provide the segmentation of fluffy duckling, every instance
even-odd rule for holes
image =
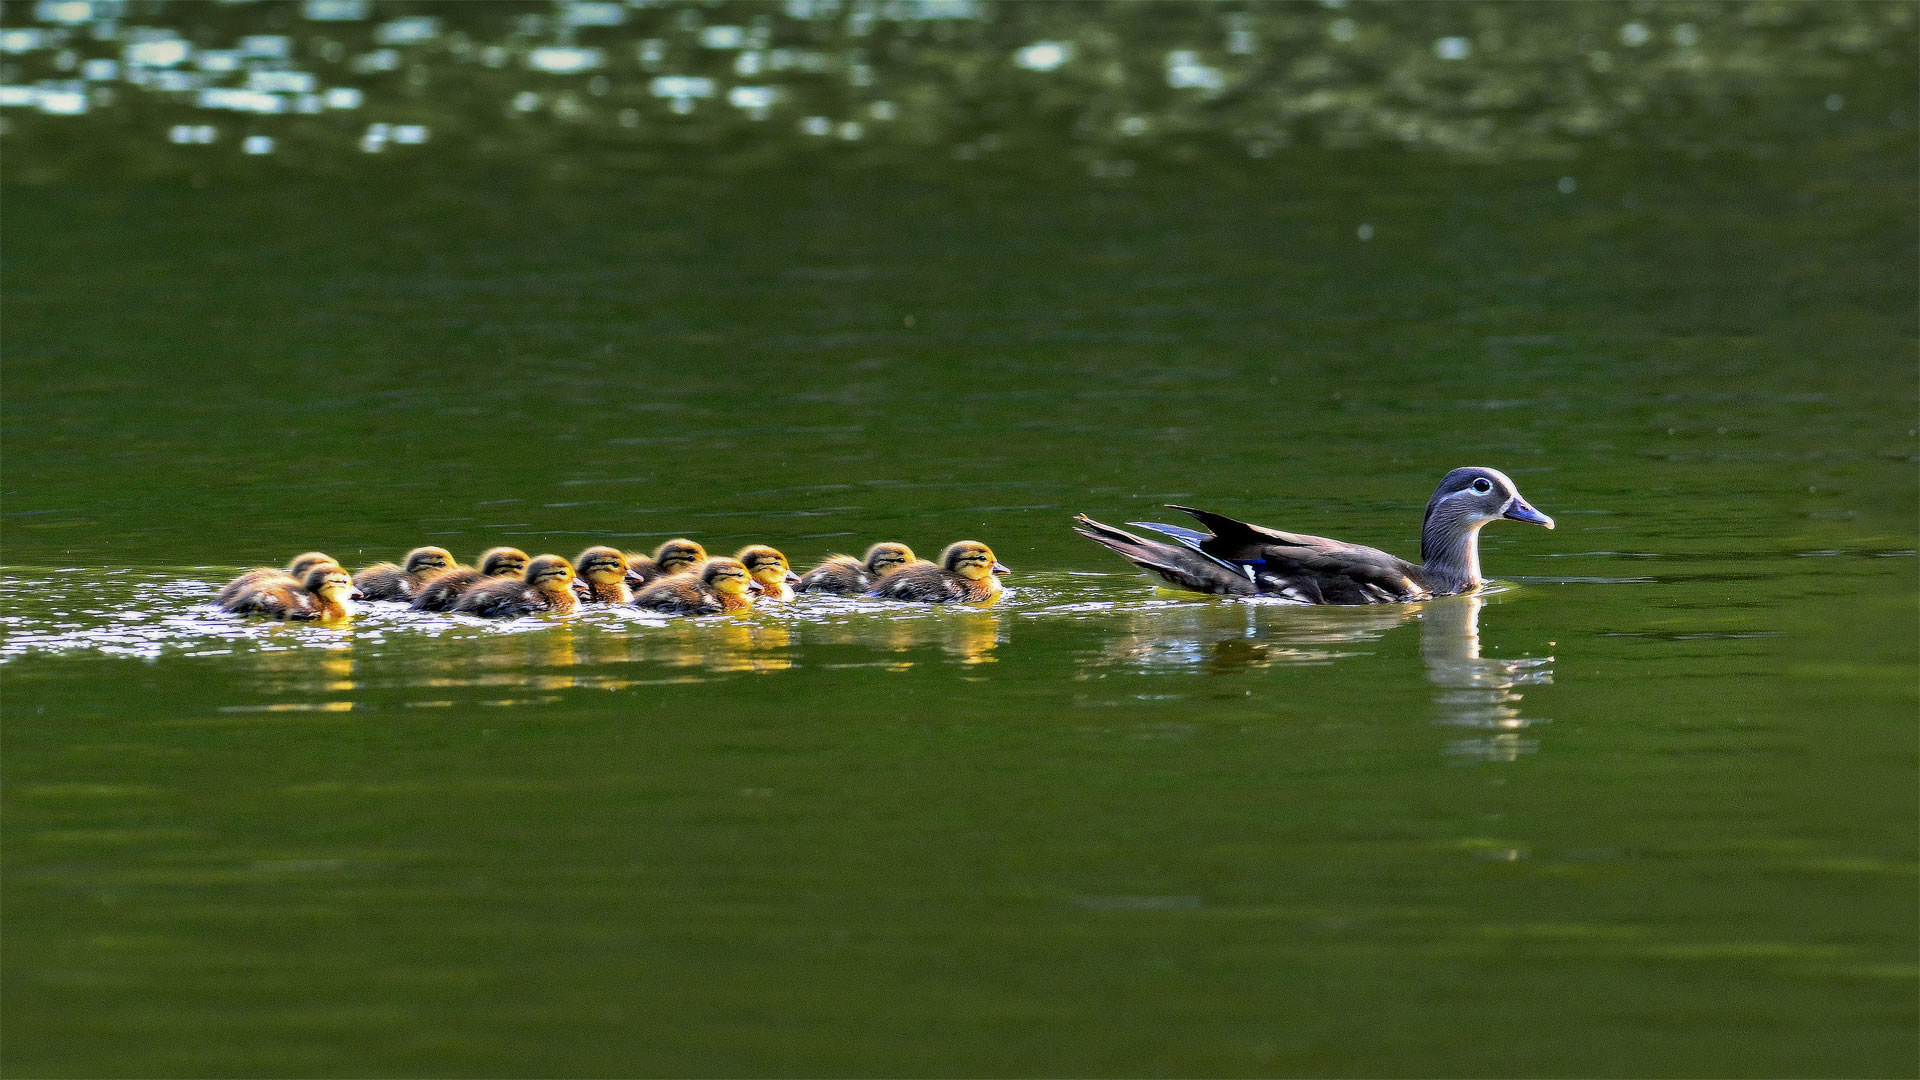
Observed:
[[[721,557],[708,560],[696,574],[681,573],[658,581],[636,595],[632,605],[645,610],[676,614],[701,615],[744,612],[751,609],[759,586],[741,560]]]
[[[614,604],[629,604],[633,598],[632,590],[626,582],[630,569],[628,557],[617,549],[606,546],[593,546],[581,552],[574,563],[578,583],[584,586],[584,599],[592,602]]]
[[[870,589],[865,595],[882,598],[927,602],[978,602],[993,599],[1003,590],[997,576],[1010,573],[1009,569],[998,562],[988,545],[973,541],[960,541],[949,546],[943,553],[940,565],[918,564],[893,573]]]
[[[792,570],[784,554],[768,545],[750,545],[737,553],[736,558],[747,568],[750,575],[759,586],[760,600],[791,601],[794,597],[793,584],[801,579]]]
[[[437,576],[457,568],[453,556],[445,548],[428,546],[414,549],[406,556],[404,567],[385,562],[366,567],[354,575],[354,583],[367,599],[382,600],[410,601],[416,593]]]
[[[257,587],[245,591],[223,606],[224,610],[236,613],[265,615],[282,620],[336,620],[356,614],[352,601],[355,589],[351,576],[339,564],[323,562],[310,566],[298,584],[288,585],[293,579],[286,575],[279,575],[282,580],[268,579]]]
[[[296,556],[284,571],[272,568],[257,568],[246,572],[231,581],[220,590],[215,599],[215,604],[224,607],[245,592],[275,582],[289,588],[300,588],[308,571],[313,567],[322,563],[337,564],[336,560],[323,552],[313,551]]]
[[[884,542],[872,545],[861,560],[845,555],[832,556],[802,576],[797,587],[799,592],[814,592],[841,595],[856,595],[864,593],[882,579],[919,561],[909,546],[900,543]]]
[[[661,544],[652,556],[633,552],[625,553],[629,562],[628,584],[637,589],[665,578],[690,571],[708,559],[706,550],[699,543],[683,538],[676,538]]]
[[[520,579],[530,558],[523,550],[512,547],[493,547],[480,556],[478,569],[462,567],[441,574],[430,581],[414,595],[411,606],[416,611],[451,612],[463,593],[490,578]]]
[[[544,554],[529,561],[521,579],[495,578],[475,585],[459,596],[452,611],[492,618],[501,618],[548,612],[566,614],[577,609],[578,600],[572,590],[575,574],[572,565],[559,555]]]

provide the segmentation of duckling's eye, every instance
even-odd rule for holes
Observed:
[[[1483,495],[1489,493],[1492,489],[1492,482],[1487,478],[1481,477],[1474,480],[1471,487],[1475,493]]]

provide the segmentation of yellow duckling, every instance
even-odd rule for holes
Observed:
[[[632,604],[640,609],[676,614],[700,615],[744,612],[751,609],[759,586],[741,561],[723,557],[708,560],[696,574],[681,573],[658,581],[641,591]]]
[[[571,588],[576,576],[572,565],[559,555],[543,554],[529,561],[521,579],[496,578],[477,584],[460,595],[452,609],[456,612],[492,618],[514,617],[538,613],[570,613],[577,609],[578,599]]]
[[[683,538],[676,538],[661,544],[652,556],[633,552],[625,552],[630,566],[627,583],[637,589],[667,577],[687,572],[707,560],[707,552],[699,543]]]
[[[801,579],[792,570],[784,554],[772,547],[765,545],[749,545],[735,556],[748,570],[750,575],[759,586],[760,600],[791,601],[794,597],[793,584]]]
[[[581,552],[574,563],[578,583],[584,587],[584,599],[595,603],[630,604],[634,596],[626,581],[630,568],[628,557],[617,549],[606,546],[593,546]]]
[[[975,541],[961,541],[950,545],[943,553],[940,565],[920,564],[898,571],[876,584],[866,595],[881,598],[927,602],[980,602],[995,598],[1003,589],[997,575],[1010,573],[1009,569],[998,562],[989,546]]]
[[[511,547],[493,547],[482,553],[478,569],[462,567],[443,573],[431,580],[415,594],[410,606],[416,611],[452,612],[460,595],[489,578],[521,579],[530,558],[522,549]]]
[[[798,592],[814,592],[841,595],[858,595],[864,593],[882,579],[919,561],[910,547],[902,543],[884,542],[872,545],[861,560],[845,555],[832,556],[802,576],[797,587]]]
[[[366,567],[354,575],[354,583],[367,599],[380,600],[410,601],[415,594],[435,577],[457,568],[453,555],[444,548],[428,546],[414,549],[406,556],[404,567],[385,562]]]
[[[337,564],[337,560],[322,552],[312,551],[296,556],[284,571],[272,568],[257,568],[246,572],[234,579],[222,588],[215,598],[215,604],[224,607],[246,591],[261,587],[271,581],[290,588],[301,588],[307,571],[322,563]]]
[[[246,614],[261,614],[282,620],[333,620],[346,618],[356,613],[352,601],[355,589],[351,576],[339,564],[323,561],[308,568],[304,578],[296,585],[285,584],[292,578],[282,575],[283,580],[268,579],[256,588],[244,591],[222,607],[227,611]]]

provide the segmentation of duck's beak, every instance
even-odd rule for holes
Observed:
[[[750,578],[748,584],[748,590],[750,594],[763,595],[766,593],[766,586],[756,579]]]
[[[800,575],[790,569],[785,572],[783,581],[788,584],[797,584],[802,580]]]
[[[1013,572],[1007,567],[997,561],[991,566],[991,573],[997,575],[1005,575]]]
[[[1522,497],[1516,494],[1509,502],[1502,514],[1504,518],[1543,526],[1551,531],[1555,526],[1554,520],[1533,507]]]
[[[356,601],[361,601],[366,599],[365,594],[357,588],[352,588],[349,593],[349,599]]]

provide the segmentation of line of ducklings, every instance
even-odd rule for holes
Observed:
[[[502,618],[573,611],[582,603],[621,605],[660,613],[702,615],[745,612],[758,601],[793,601],[799,593],[864,596],[901,601],[981,603],[995,599],[1003,589],[998,577],[1010,572],[984,543],[963,540],[947,546],[938,564],[918,559],[905,543],[876,543],[860,558],[835,554],[803,575],[794,573],[781,551],[763,544],[748,545],[732,557],[713,557],[696,541],[678,537],[661,544],[651,555],[595,545],[570,561],[551,553],[531,557],[516,547],[493,547],[482,553],[475,567],[461,566],[444,547],[426,546],[409,551],[402,564],[379,562],[351,575],[334,559],[319,551],[300,554],[283,570],[263,568],[248,571],[221,588],[214,601],[224,611],[290,620],[335,620],[355,614],[355,600],[403,601],[416,610]]]

